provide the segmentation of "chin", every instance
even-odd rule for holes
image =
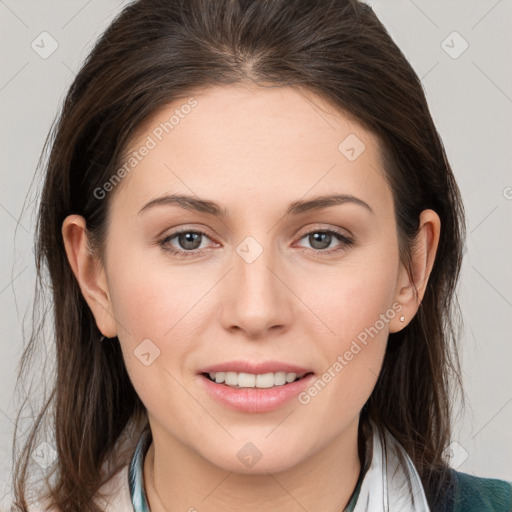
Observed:
[[[232,448],[231,446],[221,453],[208,454],[210,455],[205,457],[214,465],[224,470],[240,474],[263,475],[285,471],[299,464],[306,457],[306,453],[298,453],[295,445],[290,445],[288,450],[284,445],[280,444],[278,449],[267,441],[267,447],[258,447],[258,443],[253,443],[249,441],[241,444],[238,440]],[[300,449],[304,450],[303,445]]]

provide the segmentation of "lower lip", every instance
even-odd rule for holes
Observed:
[[[309,386],[314,379],[314,374],[310,374],[297,381],[279,386],[275,386],[271,388],[235,388],[222,384],[215,383],[203,375],[199,376],[208,393],[221,404],[237,411],[249,413],[260,413],[272,411],[278,409],[295,397]]]

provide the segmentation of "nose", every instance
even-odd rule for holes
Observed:
[[[223,293],[222,322],[225,329],[232,331],[242,331],[246,337],[253,340],[268,337],[287,330],[292,322],[294,305],[293,301],[298,302],[292,292],[293,287],[292,278],[287,271],[285,265],[270,248],[265,248],[252,237],[248,237],[237,248],[232,261],[233,267],[227,278]]]

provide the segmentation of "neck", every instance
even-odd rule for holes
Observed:
[[[244,474],[227,471],[212,464],[200,455],[171,436],[153,435],[153,441],[144,459],[144,478],[146,495],[152,512],[169,512],[203,510],[207,508],[209,512],[232,512],[249,508],[263,512],[279,510],[285,512],[304,510],[311,512],[343,512],[354,490],[360,473],[360,464],[357,445],[357,421],[330,443],[314,454],[293,467],[276,473],[254,474]],[[156,434],[164,434],[157,430]]]

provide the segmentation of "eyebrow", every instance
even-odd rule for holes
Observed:
[[[219,218],[224,219],[228,214],[228,209],[211,200],[202,199],[195,196],[183,194],[173,194],[155,198],[142,207],[139,214],[158,206],[174,205],[189,210],[210,214]],[[318,196],[308,200],[298,200],[290,203],[286,212],[285,216],[296,215],[311,211],[323,209],[328,207],[350,203],[362,206],[373,214],[374,212],[368,203],[354,196],[347,194],[334,194]]]

